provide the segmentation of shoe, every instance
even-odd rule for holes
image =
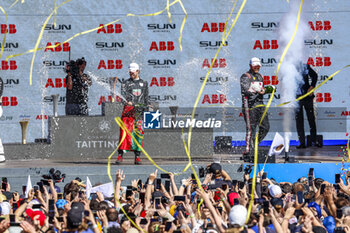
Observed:
[[[318,142],[314,142],[313,141],[312,146],[320,147],[319,148],[323,146]]]
[[[141,165],[141,161],[140,157],[136,157],[135,160],[134,164],[137,165]]]
[[[115,163],[117,164],[121,164],[123,160],[122,156],[120,155],[119,154]]]
[[[306,145],[305,144],[301,144],[295,147],[298,149],[305,149],[306,147]]]

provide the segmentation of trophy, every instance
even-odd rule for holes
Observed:
[[[18,123],[20,123],[22,132],[22,144],[26,144],[27,128],[29,121],[30,120],[22,120]]]
[[[50,96],[53,98],[53,113],[54,117],[57,117],[58,115],[57,109],[58,107],[58,100],[59,94],[55,94]]]

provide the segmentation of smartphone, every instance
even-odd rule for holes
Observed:
[[[132,197],[132,190],[131,189],[127,189],[126,192],[126,198],[130,197],[131,195]]]
[[[38,185],[34,185],[33,188],[34,188],[34,192],[37,192],[35,191],[39,190],[39,186]]]
[[[165,183],[165,188],[167,192],[170,192],[170,180],[166,180]]]
[[[303,193],[304,192],[301,191],[297,192],[297,199],[299,204],[302,204],[303,202]]]
[[[143,218],[142,218],[140,222],[141,225],[146,225],[148,223],[147,219]]]
[[[142,204],[143,203],[144,205],[145,194],[146,193],[140,193],[139,198]]]
[[[163,179],[170,179],[170,175],[167,173],[162,173],[161,175],[160,173],[160,177]]]
[[[313,177],[314,173],[314,168],[310,168],[309,171],[308,175],[309,177]]]
[[[185,201],[185,196],[174,196],[174,201]]]
[[[166,222],[165,228],[165,232],[166,230],[167,232],[171,229],[172,223],[173,222]]]
[[[191,175],[192,180],[195,180],[196,179],[194,174],[192,172]]]
[[[162,179],[159,178],[155,179],[155,188],[156,190],[160,190],[161,188],[161,180]]]
[[[340,183],[340,174],[335,174],[335,183]]]
[[[269,212],[269,201],[264,201],[263,204],[263,209],[264,213],[268,214]]]
[[[49,209],[50,207],[50,206],[54,206],[55,202],[54,204],[54,199],[49,199]]]
[[[308,179],[309,186],[312,187],[313,185],[313,177],[311,176],[309,176]]]
[[[84,216],[88,217],[90,214],[91,213],[87,210],[84,211]]]
[[[1,189],[6,190],[7,186],[7,183],[3,182],[1,188]]]
[[[155,198],[155,208],[158,209],[160,208],[160,205],[161,199],[162,198],[159,197]]]
[[[91,201],[92,200],[96,200],[97,198],[97,194],[95,193],[91,193],[90,196]]]
[[[28,186],[24,185],[22,187],[22,193],[25,194],[27,187]]]
[[[37,186],[38,185],[40,189],[43,189],[43,182],[37,182]]]
[[[220,215],[222,215],[222,211],[223,211],[222,207],[217,207],[218,211],[219,211]]]
[[[16,219],[14,214],[10,214],[9,216],[10,220],[10,226],[20,226],[20,223],[16,223]]]
[[[340,219],[342,218],[343,214],[342,209],[337,209],[336,214],[337,218]]]
[[[205,171],[203,167],[200,167],[199,170],[199,177],[202,178],[205,176]]]
[[[140,179],[137,184],[138,189],[142,189],[142,180]]]
[[[40,209],[42,205],[43,204],[33,204],[32,209]]]
[[[245,184],[244,182],[240,181],[239,182],[239,189],[243,189]]]
[[[327,185],[323,184],[321,186],[320,194],[323,194],[326,186]]]
[[[58,198],[57,196],[58,199],[63,199],[63,193],[59,193],[57,194]]]
[[[265,171],[262,176],[262,180],[266,179],[267,177],[267,173]]]
[[[339,184],[333,184],[333,187],[336,189],[337,193],[340,189],[340,188]]]

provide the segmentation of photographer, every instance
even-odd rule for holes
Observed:
[[[92,83],[91,79],[88,75],[83,72],[86,66],[86,62],[84,58],[82,58],[75,61],[71,61],[67,64],[66,69],[67,74],[66,79],[66,87],[67,85],[66,94],[66,115],[88,115],[88,108],[87,104],[88,100],[88,88]]]

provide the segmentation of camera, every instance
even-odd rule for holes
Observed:
[[[61,173],[61,171],[57,170],[56,170],[53,168],[52,167],[49,171],[49,174],[43,175],[41,176],[46,180],[52,179],[54,183],[64,182],[64,177],[65,179],[66,175]]]
[[[64,70],[66,73],[70,73],[72,75],[78,75],[79,73],[79,66],[86,62],[84,57],[83,57],[81,58],[80,58],[76,60],[71,60],[69,61],[64,69]]]

